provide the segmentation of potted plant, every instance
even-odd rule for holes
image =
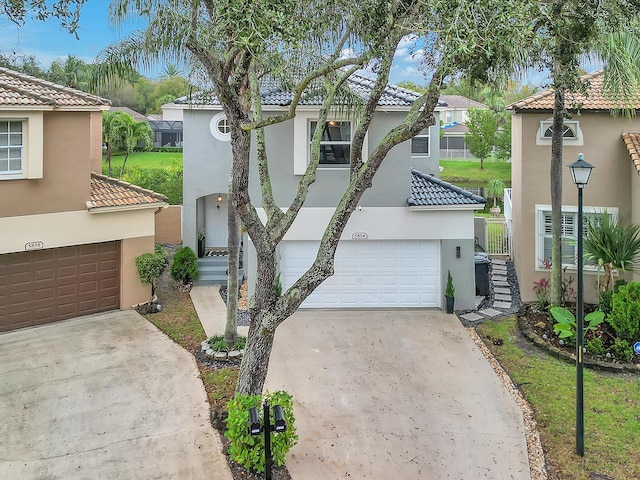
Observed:
[[[198,257],[201,258],[205,256],[205,234],[206,232],[204,228],[199,231],[198,236]]]
[[[455,294],[455,290],[453,285],[452,278],[450,271],[448,271],[447,277],[447,281],[445,290],[446,306],[446,313],[451,314],[453,313],[454,308]]]

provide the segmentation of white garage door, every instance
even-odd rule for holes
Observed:
[[[363,241],[341,241],[336,252],[335,274],[324,282],[302,305],[303,308],[380,307],[440,307],[440,255],[439,242],[418,240],[388,241],[361,240]],[[286,241],[281,244],[281,281],[285,290],[293,284],[306,270],[312,264],[317,252],[318,242],[310,241]]]

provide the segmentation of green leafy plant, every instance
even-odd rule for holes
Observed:
[[[264,425],[263,411],[262,404],[267,400],[271,406],[278,405],[282,407],[287,427],[286,431],[278,434],[271,432],[271,447],[274,465],[279,466],[284,464],[286,455],[292,446],[297,443],[298,437],[295,426],[295,418],[293,414],[293,398],[284,390],[271,393],[267,392],[264,396],[256,395],[237,395],[227,403],[228,415],[226,436],[230,441],[229,452],[230,458],[247,469],[260,473],[265,471],[264,433],[257,436],[250,435],[248,431],[249,421],[249,409],[253,407],[257,408],[261,424]]]
[[[637,265],[640,258],[640,226],[631,223],[628,217],[620,218],[618,222],[614,221],[611,214],[605,211],[602,216],[586,217],[586,235],[584,239],[584,248],[587,258],[604,268],[604,276],[598,287],[603,291],[609,289],[612,282],[612,270],[617,269],[624,271],[631,270]]]
[[[451,271],[448,271],[447,276],[447,281],[445,291],[445,296],[448,297],[454,297],[455,295],[455,290],[453,285],[452,276],[450,272]]]
[[[197,237],[199,241],[200,240],[203,240],[205,238],[206,234],[206,230],[204,228],[200,230]]]
[[[163,257],[154,253],[146,253],[136,257],[135,261],[138,274],[143,284],[149,284],[151,287],[151,295],[149,303],[149,307],[153,304],[153,300],[155,295],[156,285],[156,281],[160,276],[165,265]]]
[[[186,246],[178,249],[174,257],[171,267],[171,277],[176,281],[185,284],[195,280],[199,277],[199,273],[197,259],[196,255],[190,247]]]
[[[159,256],[162,260],[164,266],[168,265],[167,264],[168,253],[164,246],[156,242],[155,247],[155,254]]]
[[[614,342],[610,347],[610,351],[614,357],[620,361],[625,362],[629,362],[633,359],[634,352],[633,348],[631,344],[625,340],[618,338],[616,338]]]
[[[602,342],[601,338],[597,337],[587,341],[585,345],[587,353],[594,355],[603,355],[606,353],[606,349]]]
[[[577,325],[575,317],[572,312],[562,307],[552,307],[550,311],[557,323],[554,326],[554,331],[560,339],[569,339],[574,340],[576,337]],[[595,331],[600,324],[604,321],[604,313],[601,311],[594,311],[584,317],[584,327],[583,334],[585,335],[591,331]]]
[[[626,341],[632,343],[640,340],[640,282],[631,282],[619,287],[617,292],[613,293],[612,311],[607,320],[614,330],[618,338]]]
[[[225,352],[232,350],[243,350],[246,345],[246,336],[238,336],[237,340],[230,349],[226,343],[223,335],[214,335],[207,340],[207,342],[214,351]]]

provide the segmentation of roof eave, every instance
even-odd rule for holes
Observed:
[[[110,206],[101,207],[93,206],[93,202],[90,201],[86,202],[88,212],[93,214],[108,213],[136,210],[166,208],[170,205],[166,202],[162,202],[141,204],[128,205]]]
[[[435,205],[413,206],[408,205],[408,209],[411,211],[426,211],[447,210],[472,211],[484,209],[485,204],[456,204],[454,205]]]

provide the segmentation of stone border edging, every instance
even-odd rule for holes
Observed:
[[[523,335],[530,341],[540,348],[544,350],[551,355],[555,356],[566,362],[575,364],[576,360],[575,353],[570,353],[560,349],[550,343],[545,341],[534,332],[531,329],[527,323],[525,315],[519,313],[517,316],[517,325]],[[619,363],[611,363],[600,360],[595,360],[585,357],[584,362],[584,367],[602,370],[614,373],[629,373],[640,374],[640,365],[628,363],[621,364]]]

